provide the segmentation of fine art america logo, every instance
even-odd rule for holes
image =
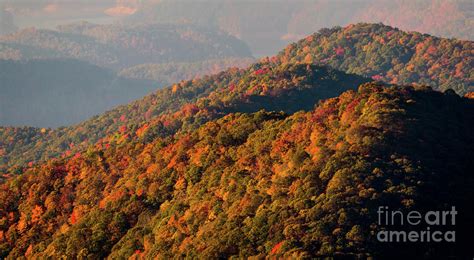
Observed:
[[[450,210],[442,211],[430,211],[426,212],[412,211],[406,213],[396,210],[391,210],[386,206],[380,206],[377,211],[378,215],[378,225],[384,227],[384,230],[380,230],[377,234],[378,241],[383,242],[455,242],[455,231],[453,230],[456,223],[456,218],[457,212],[454,206]]]

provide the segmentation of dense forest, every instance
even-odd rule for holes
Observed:
[[[113,108],[118,105],[130,102],[164,86],[167,82],[127,79],[116,76],[114,72],[83,62],[76,60],[50,59],[23,61],[0,60],[0,125],[5,126],[11,125],[16,126],[57,127],[81,122],[97,114]]]
[[[40,162],[48,158],[73,154],[95,144],[105,145],[111,143],[121,143],[129,139],[152,140],[158,136],[169,136],[184,128],[194,128],[209,120],[222,116],[230,112],[254,112],[263,109],[292,113],[304,109],[311,109],[319,100],[336,96],[348,89],[355,89],[360,84],[370,80],[354,75],[346,74],[332,69],[310,65],[295,65],[264,62],[255,64],[245,70],[233,68],[215,75],[178,83],[158,91],[128,105],[124,105],[73,126],[55,129],[46,129],[41,134],[33,136],[23,133],[24,128],[0,127],[0,139],[3,143],[4,156],[0,169]]]
[[[22,106],[35,111],[38,120],[46,106],[34,103],[42,100],[50,105],[49,112],[58,117],[62,111],[54,111],[54,104],[77,106],[67,95],[80,96],[87,109],[103,99],[139,94],[134,86],[154,80],[153,87],[172,81],[176,81],[126,105],[119,106],[74,125],[56,128],[1,126],[0,134],[0,259],[45,259],[76,258],[80,259],[257,258],[306,258],[329,257],[386,259],[472,257],[472,235],[474,231],[474,174],[474,140],[473,43],[400,30],[380,24],[359,24],[323,30],[287,47],[276,56],[263,58],[250,66],[251,57],[233,57],[225,46],[208,42],[208,36],[187,31],[186,26],[158,25],[125,27],[121,25],[101,26],[84,23],[60,27],[58,31],[30,30],[7,36],[1,39],[23,38],[23,43],[0,43],[0,48],[15,48],[19,44],[25,49],[6,53],[45,50],[50,54],[26,61],[0,61],[0,82],[8,82],[1,90],[0,119],[23,111],[2,112],[22,103],[10,97],[33,96],[34,100]],[[444,210],[455,206],[459,213],[455,226],[444,226],[456,230],[456,243],[382,243],[376,239],[376,233],[387,228],[377,222],[379,207],[385,205],[402,212]],[[86,38],[85,51],[91,46],[116,46],[107,49],[113,60],[120,60],[113,50],[135,48],[135,54],[150,60],[140,65],[129,63],[121,67],[107,63],[91,65],[79,60],[54,59],[58,46],[75,46]],[[155,44],[168,37],[194,39],[176,47],[193,45],[196,59],[166,61],[154,59],[152,53],[168,53],[155,45],[145,48],[149,39]],[[68,47],[60,52],[81,60],[82,50]],[[56,96],[45,96],[44,87],[55,89]],[[243,66],[206,75],[233,65]],[[422,231],[429,227],[421,225],[409,228]]]
[[[209,29],[188,25],[160,24],[151,24],[130,26],[120,25],[98,25],[85,22],[60,26],[57,31],[51,30],[30,28],[8,35],[0,36],[0,58],[4,59],[63,58],[73,58],[83,60],[101,66],[117,69],[121,69],[145,63],[191,62],[231,57],[251,57],[251,53],[246,44],[236,38],[218,30]]]
[[[392,87],[371,83],[323,102],[314,109],[289,116],[281,112],[231,113],[217,120],[208,122],[194,130],[181,132],[173,137],[156,138],[148,143],[131,141],[118,145],[91,148],[66,159],[53,160],[30,168],[22,175],[11,178],[0,186],[0,255],[12,259],[24,256],[31,258],[59,258],[67,256],[75,258],[184,257],[224,258],[257,256],[294,257],[301,258],[332,255],[349,256],[383,256],[438,257],[468,254],[474,213],[472,202],[474,179],[472,173],[474,103],[472,99],[462,98],[451,91],[440,93],[425,87]],[[376,210],[380,204],[399,210],[432,210],[455,206],[462,214],[456,222],[457,239],[455,244],[404,244],[402,251],[398,249],[399,244],[377,243],[373,234],[379,229]]]
[[[312,108],[318,100],[336,96],[348,89],[353,89],[368,79],[359,78],[319,66],[326,65],[389,83],[407,84],[413,82],[428,84],[439,90],[452,88],[462,95],[472,89],[472,57],[471,53],[474,49],[472,42],[443,39],[417,33],[407,33],[381,24],[358,24],[342,28],[325,29],[297,43],[290,45],[277,56],[266,58],[246,69],[229,69],[217,74],[174,84],[126,106],[122,106],[74,126],[57,129],[50,129],[43,134],[28,138],[26,145],[18,146],[9,145],[18,142],[17,137],[25,136],[20,128],[1,128],[1,134],[5,149],[1,167],[5,169],[15,165],[13,172],[19,171],[16,167],[83,150],[99,141],[107,142],[136,137],[135,131],[144,127],[151,133],[146,139],[152,139],[156,136],[171,135],[183,127],[195,126],[229,112],[253,112],[263,109],[290,112]],[[133,69],[121,71],[125,75],[131,77],[155,78],[160,73],[167,74],[169,65],[143,65]],[[189,68],[183,63],[184,71],[193,71],[193,64]],[[197,62],[197,67],[207,67]]]
[[[474,64],[474,42],[440,38],[416,32],[405,32],[398,29],[380,24],[367,24],[361,23],[341,28],[323,29],[316,33],[286,47],[277,57],[282,63],[314,63],[320,65],[327,65],[336,69],[369,77],[375,80],[382,81],[393,84],[414,84],[429,85],[441,90],[453,89],[460,94],[474,91],[474,72],[472,68]]]

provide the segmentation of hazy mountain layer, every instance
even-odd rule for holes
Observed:
[[[51,59],[51,60],[13,61],[0,60],[0,126],[19,126],[54,127],[75,124],[121,104],[125,104],[143,96],[164,85],[152,81],[127,79],[116,76],[114,72],[83,62],[72,60]]]
[[[453,37],[470,40],[474,40],[474,6],[470,0],[424,0],[420,1],[406,0],[351,0],[333,1],[323,0],[301,1],[288,0],[254,1],[226,0],[221,1],[209,0],[196,2],[167,0],[155,1],[140,1],[137,12],[127,18],[126,22],[148,22],[152,21],[189,23],[215,27],[231,33],[248,43],[254,54],[258,56],[271,55],[289,43],[323,28],[346,25],[351,23],[366,22],[376,23],[380,22],[406,30],[412,30],[444,37]]]
[[[120,69],[140,64],[148,63],[191,62],[230,57],[251,57],[251,53],[246,44],[232,36],[217,30],[200,28],[187,25],[154,24],[131,26],[107,25],[98,25],[87,23],[79,23],[58,27],[59,31],[39,29],[26,29],[11,35],[0,37],[0,58],[5,59],[62,58],[73,58],[83,60],[101,66]]]

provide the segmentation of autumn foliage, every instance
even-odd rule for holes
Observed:
[[[119,146],[91,148],[84,155],[52,161],[27,170],[21,175],[10,179],[0,186],[1,254],[13,258],[27,254],[33,257],[127,257],[132,256],[168,258],[175,256],[218,258],[270,255],[284,257],[309,257],[339,254],[365,254],[378,256],[400,253],[397,249],[373,243],[377,205],[388,203],[399,210],[415,209],[419,210],[443,208],[453,202],[464,214],[456,227],[459,233],[457,246],[469,244],[469,232],[473,231],[469,223],[474,215],[472,208],[474,178],[471,173],[474,138],[472,134],[474,105],[471,99],[462,98],[451,92],[439,93],[428,88],[388,87],[372,83],[363,85],[356,91],[349,91],[322,103],[314,109],[289,115],[277,112],[233,113],[207,123],[193,130],[181,131],[172,138],[157,138],[146,144],[131,140]],[[432,250],[422,246],[413,251],[405,250],[407,254],[433,254]],[[447,253],[442,250],[435,254]]]
[[[277,56],[282,62],[297,63],[311,63],[330,66],[336,69],[360,75],[393,84],[414,84],[429,85],[441,90],[452,89],[461,94],[474,90],[472,72],[474,43],[472,41],[440,38],[416,32],[405,32],[395,28],[381,24],[368,24],[360,23],[341,28],[323,29],[316,33],[289,46]]]
[[[88,258],[92,259],[247,258],[315,258],[320,257],[433,258],[471,255],[474,214],[473,202],[474,168],[474,101],[471,94],[461,97],[454,90],[438,91],[453,86],[460,94],[468,90],[466,69],[459,65],[461,57],[470,59],[464,51],[472,49],[472,43],[402,32],[384,25],[358,25],[323,31],[287,48],[276,57],[263,59],[246,69],[233,68],[213,75],[176,83],[129,104],[119,107],[74,126],[55,129],[0,127],[0,202],[0,258]],[[456,222],[457,242],[449,245],[376,243],[375,233],[381,229],[377,224],[377,209],[382,204],[401,211],[444,210],[454,205],[461,214]],[[444,69],[431,71],[418,61],[420,57]],[[420,84],[401,86],[386,82],[412,82],[416,78]],[[360,59],[360,48],[371,54]],[[452,54],[447,61],[443,59],[444,52]],[[354,74],[338,71],[330,66],[350,71]],[[434,88],[420,85],[434,82]],[[429,41],[439,43],[431,48]],[[373,50],[383,45],[392,47]],[[326,68],[313,63],[331,65]],[[393,56],[401,57],[399,64]]]

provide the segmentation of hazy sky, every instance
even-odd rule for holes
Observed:
[[[13,15],[14,22],[18,27],[22,28],[34,26],[40,28],[54,28],[58,25],[79,20],[86,20],[97,23],[111,23],[117,15],[124,14],[132,14],[136,9],[132,7],[118,7],[121,1],[111,0],[0,0],[0,7]]]

